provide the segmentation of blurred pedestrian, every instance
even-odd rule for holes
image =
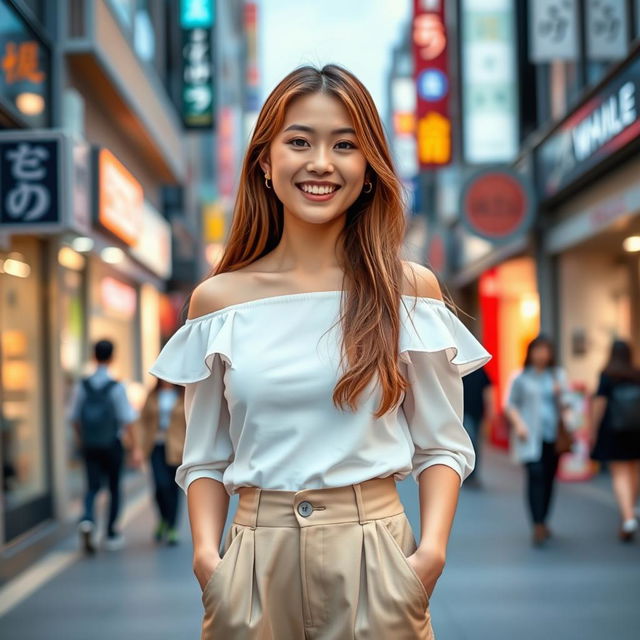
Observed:
[[[180,487],[175,481],[176,470],[181,463],[186,429],[184,410],[184,387],[159,379],[148,395],[137,423],[138,437],[145,459],[150,459],[155,487],[154,495],[159,517],[153,536],[157,542],[165,541],[171,546],[179,543],[177,528],[178,511],[180,499]]]
[[[494,405],[492,384],[484,366],[466,375],[463,379],[463,388],[464,394],[463,398],[464,414],[463,423],[472,441],[476,455],[475,467],[464,483],[471,488],[481,488],[480,462],[484,427],[489,424],[492,418]]]
[[[535,547],[543,544],[552,534],[547,524],[552,500],[559,457],[556,446],[562,409],[568,404],[567,395],[569,391],[566,374],[562,368],[556,366],[553,344],[549,338],[539,335],[528,345],[523,368],[514,378],[511,384],[505,409],[505,413],[511,425],[510,438],[511,453],[516,461],[523,463],[526,474],[526,496],[533,526],[532,541]]]
[[[594,444],[590,455],[592,459],[603,462],[608,462],[611,475],[613,488],[621,516],[621,525],[617,535],[624,542],[632,541],[638,528],[638,515],[633,511],[639,496],[640,474],[640,370],[633,365],[632,351],[628,342],[621,340],[613,340],[607,365],[601,373],[597,389],[592,401],[591,426],[591,437]]]
[[[109,340],[100,340],[94,344],[95,372],[77,383],[74,387],[69,414],[69,419],[74,429],[86,472],[86,491],[84,501],[84,512],[77,525],[84,552],[94,553],[96,544],[95,533],[94,502],[106,477],[110,498],[109,512],[103,547],[108,550],[120,549],[124,543],[124,536],[115,526],[120,512],[121,492],[120,484],[125,450],[123,440],[128,439],[132,448],[131,461],[133,466],[141,466],[142,452],[137,443],[133,430],[136,413],[128,400],[124,386],[112,378],[108,369],[114,353],[114,344]]]

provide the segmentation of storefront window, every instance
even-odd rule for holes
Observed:
[[[58,307],[62,315],[60,325],[60,360],[64,382],[64,388],[65,408],[69,408],[75,383],[82,376],[84,361],[84,352],[83,347],[86,328],[86,317],[83,297],[84,279],[84,271],[63,268],[60,280],[60,299]],[[76,446],[73,428],[69,425],[66,433],[69,467],[67,475],[71,499],[76,499],[80,497],[84,489],[84,475],[80,452]]]
[[[43,315],[40,306],[42,298],[41,263],[40,245],[34,240],[14,241],[10,251],[0,252],[0,418],[5,528],[5,541],[9,541],[31,526],[34,514],[29,507],[39,500],[45,499],[50,492],[48,480],[43,381],[44,369]]]

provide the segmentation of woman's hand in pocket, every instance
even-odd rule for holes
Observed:
[[[203,593],[206,586],[216,569],[221,559],[221,558],[217,550],[195,553],[194,552],[193,565],[193,570]]]
[[[432,549],[425,546],[419,546],[414,554],[407,556],[407,560],[414,570],[422,582],[427,592],[430,599],[436,584],[444,569],[445,563],[445,555],[439,550]]]

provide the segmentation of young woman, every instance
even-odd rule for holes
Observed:
[[[175,475],[181,462],[185,438],[186,426],[184,411],[184,389],[180,386],[159,379],[147,397],[136,426],[139,430],[138,441],[141,445],[145,457],[151,461],[155,490],[154,494],[159,516],[159,520],[153,536],[157,542],[166,541],[171,547],[179,543],[177,528],[180,488],[175,482]]]
[[[552,342],[546,336],[539,336],[528,344],[523,370],[513,379],[509,392],[505,412],[512,426],[510,447],[513,458],[524,465],[527,477],[526,491],[531,520],[533,525],[532,542],[534,546],[540,546],[552,535],[546,523],[549,515],[559,457],[555,450],[559,417],[559,407],[566,403],[565,395],[568,391],[567,378],[563,369],[555,366],[555,356]]]
[[[591,458],[600,461],[608,461],[611,473],[614,492],[618,503],[622,522],[618,535],[622,542],[632,542],[639,525],[633,509],[638,500],[640,480],[640,371],[634,366],[630,344],[622,340],[615,340],[612,345],[608,363],[601,375],[592,405],[592,426],[595,443],[591,452]]]
[[[474,467],[474,451],[462,423],[462,375],[484,364],[490,356],[442,301],[436,278],[424,267],[399,260],[405,225],[401,191],[373,99],[357,78],[340,66],[328,65],[319,70],[308,65],[294,70],[277,85],[261,109],[244,160],[227,248],[214,273],[196,287],[190,299],[188,319],[162,351],[151,372],[186,387],[187,432],[183,460],[175,479],[186,493],[194,548],[193,570],[202,589],[204,612],[201,638],[262,639],[433,638],[428,602],[442,570],[461,483]],[[395,486],[410,473],[419,481],[422,528],[417,545]],[[218,550],[230,494],[239,493],[239,504],[220,555]]]

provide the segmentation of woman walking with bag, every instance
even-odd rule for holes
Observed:
[[[433,638],[428,602],[446,559],[446,548],[461,485],[474,466],[474,451],[462,423],[462,375],[486,363],[488,354],[443,302],[437,281],[429,270],[398,257],[405,232],[404,205],[378,113],[368,91],[355,76],[335,64],[320,69],[306,66],[294,70],[276,86],[261,109],[246,151],[230,233],[224,254],[212,274],[196,287],[190,299],[188,319],[163,349],[151,372],[186,387],[187,430],[183,461],[175,478],[186,494],[194,546],[194,571],[203,593],[202,639],[323,640],[381,639],[410,640]],[[422,531],[417,545],[400,501],[395,482],[412,473],[420,485]],[[230,494],[239,493],[239,504],[220,557],[219,548]]]
[[[508,395],[505,413],[511,425],[510,434],[510,448],[513,459],[524,465],[527,477],[526,494],[533,529],[532,542],[534,546],[540,546],[552,535],[546,523],[549,516],[559,456],[569,448],[565,442],[569,436],[562,421],[562,408],[565,403],[565,395],[568,391],[567,378],[563,369],[556,367],[552,342],[544,336],[538,336],[528,346],[522,371],[513,379]]]
[[[179,541],[177,529],[180,489],[175,480],[177,468],[181,464],[186,428],[184,409],[184,389],[180,386],[159,379],[148,395],[136,426],[139,431],[138,440],[141,444],[145,457],[150,459],[154,482],[154,495],[159,517],[153,538],[158,542],[166,541],[170,546],[178,545]]]
[[[611,472],[613,488],[619,508],[622,522],[618,534],[620,541],[630,542],[634,539],[638,526],[637,516],[634,512],[634,507],[638,499],[640,480],[640,370],[633,365],[631,346],[623,340],[615,340],[612,345],[608,362],[601,374],[598,386],[592,404],[592,439],[595,443],[591,452],[591,458],[600,462],[607,461]]]

